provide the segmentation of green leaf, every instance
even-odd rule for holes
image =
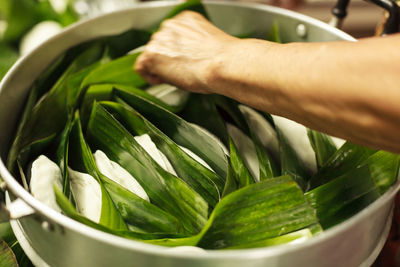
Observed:
[[[323,228],[326,229],[339,223],[349,218],[364,208],[377,199],[380,195],[371,177],[368,167],[364,166],[364,167],[357,168],[314,189],[306,193],[305,195],[310,204],[316,209],[318,218]]]
[[[121,215],[125,222],[148,233],[167,233],[172,234],[183,233],[183,226],[176,218],[152,204],[136,195],[118,184],[105,176],[100,175],[103,184]]]
[[[0,42],[0,82],[11,66],[15,63],[18,58],[18,52],[11,47],[5,44]]]
[[[194,123],[208,130],[217,136],[225,145],[229,145],[228,139],[228,135],[226,127],[225,122],[220,115],[214,102],[214,98],[209,96],[210,95],[196,94],[192,93],[185,107],[182,111],[180,115],[182,118],[189,122]]]
[[[254,183],[254,179],[251,175],[249,171],[243,161],[234,143],[231,138],[229,138],[230,150],[230,163],[233,173],[233,177],[236,178],[237,186],[237,188],[241,188]],[[228,185],[228,180],[227,183]]]
[[[239,188],[239,184],[238,183],[239,179],[237,173],[236,174],[232,166],[232,163],[230,163],[228,167],[228,174],[226,180],[226,181],[222,195],[222,197],[224,197],[229,194],[235,191]]]
[[[290,175],[298,184],[304,191],[307,186],[306,182],[309,175],[307,173],[303,164],[300,160],[292,146],[290,144],[287,138],[277,126],[276,131],[278,135],[279,143],[280,156],[281,166],[281,171],[282,175]]]
[[[277,22],[273,22],[270,29],[269,33],[266,39],[269,41],[278,43],[282,43],[282,42],[279,31],[279,24]]]
[[[12,250],[11,249],[4,240],[0,239],[0,266],[5,267],[17,267],[19,266],[17,262],[16,258]]]
[[[187,231],[191,233],[197,233],[204,226],[207,216],[207,203],[194,191],[181,180],[163,169],[147,153],[135,140],[131,134],[103,108],[99,104],[94,104],[92,114],[88,126],[88,136],[91,144],[96,148],[101,150],[112,160],[118,163],[132,175],[137,180],[147,193],[152,203],[174,216],[181,221]]]
[[[378,151],[370,156],[363,162],[362,162],[361,166],[368,166],[371,173],[371,176],[379,190],[382,195],[385,192],[397,181],[399,172],[400,160],[400,155],[384,151]]]
[[[215,208],[202,232],[202,237],[197,246],[209,249],[215,249],[241,247],[246,247],[256,244],[261,244],[265,245],[278,243],[278,240],[269,240],[271,239],[303,229],[312,229],[316,233],[321,230],[318,224],[314,209],[308,204],[301,190],[291,177],[287,176],[283,176],[256,183],[240,189],[228,195],[221,200]],[[281,241],[289,241],[293,240],[284,236]],[[304,237],[304,235],[299,235],[299,237]]]
[[[309,181],[310,186],[310,190],[313,189],[330,181],[333,179],[345,174],[357,166],[370,156],[376,152],[376,150],[364,147],[348,142],[346,142],[343,146],[336,151],[329,159]]]
[[[82,87],[85,88],[91,85],[98,84],[112,84],[125,85],[135,87],[141,87],[146,85],[147,83],[139,74],[134,71],[133,66],[139,53],[134,53],[136,54],[127,55],[111,61],[107,63],[100,66],[87,75],[82,84]]]
[[[207,18],[208,18],[207,12],[206,11],[201,1],[202,0],[188,0],[177,6],[167,15],[165,19],[167,19],[171,18],[175,16],[181,12],[185,10],[189,10],[200,13],[201,14]]]
[[[315,152],[318,167],[320,167],[324,165],[328,160],[337,150],[337,149],[335,145],[330,137],[322,133],[309,129],[307,129],[307,133],[312,147]]]
[[[213,208],[220,199],[220,192],[222,192],[224,185],[224,179],[220,177],[213,172],[202,165],[185,152],[173,141],[137,112],[129,106],[127,104],[123,105],[111,102],[100,102],[100,104],[113,114],[116,119],[133,135],[137,135],[148,134],[159,150],[161,150],[171,163],[179,178],[181,179],[199,194]]]
[[[117,58],[123,56],[130,51],[136,48],[146,44],[150,39],[151,33],[147,31],[133,29],[122,33],[118,35],[107,37],[104,38],[104,42],[109,49],[109,55],[113,58]]]
[[[140,96],[124,91],[116,89],[115,94],[135,109],[170,138],[179,145],[187,148],[193,152],[206,162],[220,177],[227,177],[227,159],[220,142],[216,138],[211,136],[201,129],[196,125],[189,123],[176,115],[168,111],[162,107]]]
[[[14,173],[17,157],[23,167],[31,157],[37,155],[63,130],[68,118],[71,107],[68,98],[69,94],[68,89],[68,84],[69,80],[75,74],[96,62],[102,55],[103,51],[103,47],[96,44],[86,50],[75,59],[50,91],[39,100],[32,109],[28,118],[24,118],[25,122],[18,132],[19,134],[15,139],[8,156],[7,167]]]
[[[89,174],[99,182],[102,196],[102,203],[100,221],[99,223],[104,226],[113,230],[127,230],[127,227],[120,214],[117,210],[108,193],[106,190],[96,166],[92,153],[84,138],[80,122],[79,113],[76,112],[73,125],[70,135],[69,146],[69,156],[68,161],[71,167],[75,170]]]

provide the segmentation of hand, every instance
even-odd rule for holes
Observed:
[[[139,73],[147,80],[151,83],[167,83],[175,85],[183,89],[203,93],[209,93],[209,88],[206,81],[209,79],[211,62],[226,49],[231,43],[237,39],[225,33],[214,26],[200,14],[189,11],[184,11],[175,17],[163,22],[158,32],[154,34],[143,52],[136,61],[134,68]]]

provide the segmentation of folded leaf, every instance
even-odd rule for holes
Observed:
[[[237,188],[235,189],[241,188],[254,183],[255,181],[243,161],[243,160],[238,152],[236,147],[234,143],[230,137],[229,141],[230,145],[230,163],[233,173],[233,177],[237,179],[236,180]]]
[[[336,146],[335,145],[330,137],[322,133],[309,129],[308,128],[307,132],[311,145],[315,153],[318,167],[320,167],[324,165],[329,159],[337,150]]]
[[[117,210],[112,201],[109,194],[106,190],[98,172],[95,163],[92,153],[83,136],[79,115],[76,112],[73,126],[71,131],[69,145],[69,155],[68,162],[73,169],[82,172],[87,173],[97,180],[100,185],[101,191],[101,209],[100,224],[108,228],[115,230],[127,230],[127,227],[120,214]]]
[[[323,228],[326,229],[339,223],[349,218],[367,206],[378,198],[380,194],[371,177],[368,167],[364,165],[364,167],[357,168],[314,189],[306,193],[305,196],[312,206],[316,209],[318,218]]]
[[[103,40],[106,45],[108,49],[108,52],[111,58],[116,58],[120,57],[124,55],[133,49],[146,44],[150,39],[151,33],[147,31],[133,29],[128,31],[127,31],[120,34],[103,38]]]
[[[137,135],[148,134],[156,145],[158,149],[162,151],[171,163],[179,178],[185,182],[201,196],[206,200],[208,204],[214,207],[220,198],[220,192],[222,192],[224,185],[224,180],[198,162],[189,155],[167,136],[159,130],[142,116],[129,106],[110,102],[101,102],[100,104],[110,111],[119,122],[121,122],[130,133]]]
[[[310,180],[309,183],[310,190],[313,189],[330,181],[333,179],[345,174],[353,169],[361,163],[370,156],[376,152],[376,150],[364,147],[348,142],[346,142],[342,147],[338,149]]]
[[[214,134],[226,145],[228,145],[228,136],[225,124],[225,122],[220,115],[214,102],[214,98],[208,95],[198,94],[191,94],[187,103],[185,107],[179,115],[184,119],[189,122],[194,123],[208,130]]]
[[[82,87],[85,88],[91,85],[98,84],[114,84],[125,85],[135,87],[141,87],[147,84],[147,83],[139,74],[134,71],[133,66],[139,53],[124,56],[109,62],[100,66],[87,75],[82,84]]]
[[[189,123],[158,105],[140,96],[124,91],[116,89],[115,94],[130,105],[170,138],[179,145],[187,148],[204,160],[220,177],[226,177],[227,173],[227,159],[220,142],[215,137],[211,136],[197,126]]]
[[[195,192],[182,181],[178,178],[161,168],[134,139],[132,135],[102,107],[98,104],[94,104],[92,114],[88,126],[88,136],[91,143],[95,148],[101,150],[112,160],[118,163],[132,175],[141,185],[145,190],[149,197],[151,202],[172,215],[181,221],[187,231],[191,233],[197,233],[204,226],[207,216],[207,203]]]
[[[384,151],[379,151],[373,154],[360,164],[362,166],[368,166],[371,173],[372,178],[378,188],[380,193],[382,194],[385,192],[397,181],[399,172],[400,160],[400,155]]]
[[[253,244],[274,244],[278,240],[269,240],[271,239],[303,229],[313,229],[314,234],[321,230],[318,224],[314,209],[308,204],[301,190],[291,177],[287,176],[283,176],[263,181],[240,189],[228,195],[221,200],[215,208],[202,232],[202,237],[198,244],[201,248],[214,249],[241,247],[246,247]],[[305,235],[299,235],[300,239]],[[290,238],[285,241],[291,241]]]
[[[63,129],[67,121],[70,109],[68,98],[68,83],[70,78],[75,74],[96,62],[102,55],[103,51],[103,47],[96,44],[87,49],[75,59],[57,82],[49,92],[39,100],[33,108],[29,117],[26,122],[22,127],[19,136],[17,136],[9,153],[7,164],[8,168],[13,172],[18,157],[22,166],[25,166],[30,157],[38,155]]]

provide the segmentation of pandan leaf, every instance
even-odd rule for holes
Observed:
[[[290,175],[298,184],[304,192],[306,190],[307,186],[308,175],[302,163],[298,157],[294,149],[293,149],[285,135],[284,135],[278,127],[276,130],[278,135],[279,143],[280,156],[281,166],[281,171],[282,175]]]
[[[313,189],[330,181],[333,179],[345,174],[356,167],[370,156],[376,152],[376,150],[364,147],[348,142],[346,142],[342,147],[338,149],[309,181],[310,190]]]
[[[11,47],[3,43],[0,43],[0,82],[7,72],[16,61],[18,58],[18,54],[16,50],[15,50]]]
[[[14,171],[17,157],[23,167],[29,158],[38,154],[51,142],[64,127],[69,115],[70,108],[68,105],[68,88],[67,84],[70,78],[75,74],[96,62],[102,55],[103,51],[103,47],[96,44],[87,49],[75,59],[61,77],[47,94],[42,97],[35,105],[32,109],[29,116],[19,132],[20,135],[16,137],[8,156],[7,163],[8,170]]]
[[[230,150],[230,163],[233,173],[232,177],[236,178],[236,180],[237,188],[241,188],[254,183],[254,179],[251,175],[249,171],[243,161],[234,143],[231,138],[229,138]],[[228,185],[228,180],[227,183]]]
[[[228,173],[225,184],[224,189],[222,193],[222,197],[224,197],[229,194],[237,190],[239,187],[238,181],[240,180],[237,174],[234,170],[231,161],[228,167]],[[231,156],[232,158],[232,155]]]
[[[85,88],[91,85],[98,84],[112,84],[125,85],[135,87],[141,87],[146,85],[147,83],[139,74],[134,71],[133,66],[139,53],[124,56],[109,62],[100,66],[87,75],[82,84],[82,87]]]
[[[99,224],[114,230],[126,230],[128,229],[122,217],[114,205],[108,192],[107,192],[98,172],[96,166],[92,153],[84,138],[82,131],[79,115],[79,113],[75,113],[74,121],[70,135],[69,146],[69,155],[68,162],[73,169],[90,175],[98,181],[100,185],[102,197],[101,198],[102,203],[100,220]]]
[[[182,224],[174,217],[156,206],[141,198],[131,192],[105,176],[101,175],[101,180],[115,205],[125,222],[147,233],[170,234],[185,233]]]
[[[17,267],[19,266],[16,258],[13,252],[6,242],[1,239],[0,240],[0,266],[5,267]]]
[[[116,119],[133,135],[137,135],[148,134],[157,147],[166,156],[176,172],[178,177],[181,179],[205,199],[211,207],[214,207],[220,198],[220,193],[223,189],[225,180],[198,162],[185,152],[173,141],[167,136],[159,130],[150,122],[129,106],[111,102],[100,102],[100,104],[113,114]]]
[[[144,90],[149,94],[153,96],[165,105],[171,107],[170,111],[174,113],[180,112],[186,105],[191,94],[190,92],[180,89],[175,86],[168,84],[158,84],[149,87]]]
[[[169,13],[166,17],[165,19],[167,19],[171,18],[175,16],[181,12],[185,10],[189,10],[197,12],[208,18],[207,12],[206,11],[201,1],[202,0],[188,0],[179,5],[178,5],[171,11]]]
[[[123,56],[130,51],[138,47],[146,44],[150,40],[151,34],[150,32],[142,30],[133,29],[122,33],[118,35],[106,37],[103,39],[105,43],[108,48],[108,52],[111,58],[117,58]]]
[[[372,178],[378,188],[380,193],[382,194],[385,192],[397,181],[399,172],[400,160],[400,155],[384,151],[378,151],[370,156],[363,162],[359,165],[364,166],[368,166],[371,173]]]
[[[315,153],[318,167],[320,167],[324,165],[328,160],[337,150],[337,149],[331,138],[327,135],[323,134],[323,133],[308,129],[307,132],[311,145]]]
[[[220,112],[222,113],[222,117],[223,117],[225,121],[231,122],[246,134],[248,135],[250,134],[249,132],[248,125],[245,118],[239,108],[239,103],[236,101],[227,97],[220,95],[213,95],[211,96],[210,96]]]
[[[170,138],[179,145],[187,148],[193,152],[206,162],[220,177],[227,177],[227,159],[220,142],[216,138],[211,136],[197,126],[189,123],[176,115],[168,111],[162,107],[140,96],[124,91],[116,89],[115,94],[135,109]]]
[[[163,169],[147,153],[135,140],[131,134],[102,107],[98,104],[94,104],[87,131],[90,142],[95,148],[101,150],[112,160],[118,163],[132,175],[140,184],[144,189],[149,197],[151,202],[160,208],[169,213],[181,221],[185,228],[190,233],[196,233],[200,231],[204,225],[206,221],[208,210],[207,203],[194,191],[181,180]]]
[[[214,102],[214,98],[208,95],[198,94],[191,94],[187,103],[185,107],[182,111],[180,115],[181,117],[189,122],[194,123],[208,130],[217,136],[225,145],[229,145],[228,139],[228,135],[226,127],[225,122],[220,115]]]
[[[316,209],[318,218],[323,228],[326,229],[339,223],[349,218],[367,206],[378,198],[380,194],[371,177],[368,167],[364,165],[364,167],[357,168],[314,189],[306,193],[305,195],[312,207]]]
[[[197,245],[203,248],[214,249],[241,247],[247,247],[256,244],[261,244],[266,245],[280,243],[286,241],[292,241],[292,239],[284,235],[304,229],[313,229],[314,234],[321,230],[313,208],[308,203],[303,195],[302,191],[290,176],[284,176],[263,181],[240,189],[228,195],[221,200],[215,208],[202,232],[202,237]],[[283,236],[281,242],[275,238]],[[305,237],[305,235],[299,235],[299,237]]]
[[[268,35],[266,39],[269,41],[278,43],[282,43],[282,42],[279,31],[279,27],[278,23],[274,22],[273,22],[270,28],[269,34]]]

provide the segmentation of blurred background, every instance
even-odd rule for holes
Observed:
[[[42,42],[59,32],[65,27],[81,19],[95,16],[102,13],[111,12],[115,10],[125,8],[135,4],[141,0],[0,0],[0,80],[19,57],[29,52]],[[372,36],[376,34],[377,29],[384,19],[384,13],[381,8],[362,0],[351,0],[348,10],[348,15],[343,25],[343,30],[356,38]],[[240,0],[250,2],[255,2],[288,8],[326,22],[330,21],[332,7],[336,4],[336,0]],[[0,224],[0,266],[33,266],[20,247],[11,230],[9,224]],[[400,266],[399,233],[398,224],[394,223],[393,227],[385,248],[374,265],[375,267],[382,266],[388,267],[395,266]],[[397,212],[394,217],[394,222],[400,222],[400,212]],[[400,196],[396,202],[400,202]]]

